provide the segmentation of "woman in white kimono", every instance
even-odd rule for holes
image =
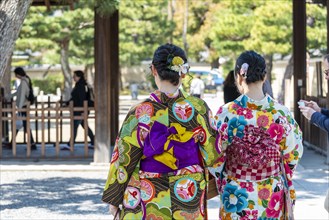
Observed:
[[[235,78],[238,89],[242,95],[235,100],[220,107],[216,116],[216,124],[219,134],[217,141],[217,149],[220,154],[218,159],[217,182],[221,197],[220,219],[290,219],[293,214],[292,210],[296,198],[292,180],[294,171],[303,151],[302,140],[302,134],[289,109],[275,101],[269,95],[262,93],[262,87],[266,77],[266,65],[263,57],[253,51],[246,51],[240,55],[236,62],[235,69]]]

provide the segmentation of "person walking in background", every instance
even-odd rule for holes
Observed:
[[[194,78],[191,82],[190,89],[190,93],[191,95],[196,97],[201,98],[204,92],[205,86],[204,82],[201,79],[201,78],[200,74],[196,74]]]
[[[224,83],[223,89],[224,99],[224,103],[227,103],[232,101],[239,97],[241,95],[239,92],[237,87],[235,83],[234,72],[234,70],[231,70],[226,77]]]
[[[75,71],[74,70],[73,79],[76,83],[71,93],[71,99],[69,100],[67,104],[71,101],[73,101],[73,106],[76,107],[83,107],[83,104],[85,100],[89,101],[91,95],[87,83],[85,79],[84,72],[79,70]],[[74,144],[77,135],[77,131],[80,124],[85,130],[83,119],[75,119],[74,122],[73,138],[73,142]],[[89,127],[87,127],[88,131],[88,136],[90,139],[91,145],[88,147],[93,150],[94,146],[94,135],[92,131]],[[70,150],[70,141],[69,141],[66,146],[62,146],[61,150]],[[73,112],[74,116],[81,116],[83,113],[83,111],[75,111]]]
[[[268,94],[264,95],[262,89],[266,74],[265,70],[266,66],[264,58],[253,51],[246,51],[239,56],[235,65],[235,77],[237,87],[242,95],[233,101],[226,104],[219,109],[216,117],[216,124],[219,132],[218,141],[218,148],[221,153],[219,159],[218,179],[217,183],[221,198],[220,203],[220,219],[286,219],[293,214],[293,208],[296,196],[292,181],[293,175],[299,160],[303,154],[302,135],[301,130],[288,109],[271,98]]]
[[[217,152],[214,147],[216,132],[210,121],[211,111],[203,100],[186,94],[179,88],[182,82],[182,78],[187,74],[189,67],[185,53],[182,49],[172,44],[166,44],[157,48],[154,54],[151,69],[158,90],[150,94],[150,98],[131,108],[123,124],[118,136],[112,156],[110,168],[102,199],[106,203],[110,204],[110,212],[116,217],[119,212],[119,219],[185,219],[187,215],[192,219],[207,219],[206,197],[207,191],[207,177],[205,172],[206,166],[212,166],[218,156]]]
[[[138,83],[134,82],[133,81],[130,85],[130,88],[132,100],[137,100],[138,98]]]
[[[26,110],[28,103],[33,101],[31,99],[29,100],[33,94],[32,86],[32,82],[30,78],[22,67],[18,67],[14,69],[15,77],[20,80],[20,83],[15,92],[6,97],[6,99],[11,100],[15,95],[16,97],[16,108]],[[37,147],[32,134],[31,130],[30,129],[30,134],[31,150],[37,150]],[[26,120],[23,120],[23,125],[24,131],[27,135],[27,125]],[[26,117],[27,115],[27,111],[23,111],[18,113],[18,115],[22,117]],[[12,147],[12,142],[10,142],[4,147],[11,149]],[[19,129],[16,129],[16,134],[18,133]]]

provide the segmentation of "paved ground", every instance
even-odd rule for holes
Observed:
[[[90,165],[92,159],[88,159],[83,161],[79,160],[63,161],[42,161],[36,160],[35,162],[17,161],[0,161],[0,220],[27,220],[44,219],[51,220],[55,219],[62,220],[89,220],[112,219],[108,214],[106,205],[101,202],[101,196],[105,182],[108,170],[108,166],[102,166]],[[323,207],[325,193],[329,186],[329,166],[324,164],[325,157],[320,155],[309,149],[306,149],[297,170],[294,181],[296,187],[298,199],[295,211],[295,216],[297,220],[302,219],[329,219],[329,215]],[[208,208],[210,219],[218,219],[218,204],[219,198],[210,199]],[[216,112],[221,103],[214,95],[205,97],[212,110]]]

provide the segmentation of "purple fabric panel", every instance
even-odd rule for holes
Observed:
[[[146,138],[144,143],[143,154],[147,157],[149,157],[163,153],[164,149],[164,146],[166,142],[168,137],[172,134],[176,134],[177,132],[175,128],[173,127],[167,128],[167,126],[156,121],[155,121],[151,129],[149,134]]]
[[[199,148],[198,143],[194,143],[194,139],[191,139],[191,140],[185,143],[178,142],[174,141],[171,141],[172,148],[173,146],[174,148],[174,154],[177,159],[177,161],[176,165],[178,165],[178,169],[181,169],[188,166],[192,165],[201,164],[199,158],[198,154]],[[173,172],[174,170],[159,162],[153,159],[153,157],[148,157],[140,161],[141,170],[148,172],[152,172],[163,173]]]
[[[171,141],[171,143],[174,147],[174,154],[177,159],[177,161],[176,165],[178,165],[178,169],[180,169],[188,166],[197,164],[199,165],[201,164],[199,158],[199,146],[197,142],[196,144],[194,138],[192,138],[192,139],[184,143],[181,142]]]

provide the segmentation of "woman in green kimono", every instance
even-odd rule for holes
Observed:
[[[203,100],[186,94],[179,89],[182,79],[189,69],[185,53],[181,48],[171,44],[166,44],[161,46],[155,51],[151,68],[158,90],[150,94],[149,98],[131,109],[126,118],[118,135],[111,161],[110,169],[102,199],[105,202],[110,204],[110,209],[113,215],[118,212],[121,219],[206,219],[206,207],[207,177],[206,167],[212,166],[218,155],[214,147],[216,134],[211,111]]]

